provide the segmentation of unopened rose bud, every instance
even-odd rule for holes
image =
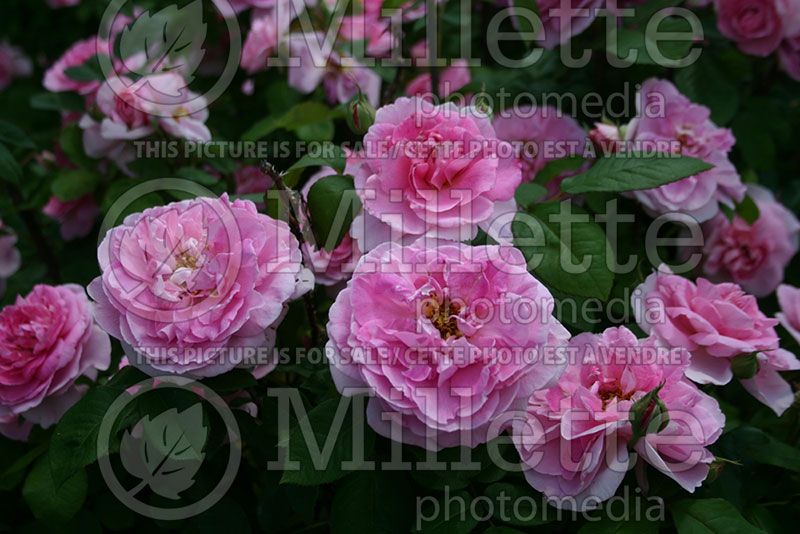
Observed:
[[[347,121],[348,125],[353,132],[357,134],[364,134],[374,122],[376,113],[374,108],[363,94],[359,92],[348,104],[348,108]]]

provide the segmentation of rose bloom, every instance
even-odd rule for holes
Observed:
[[[440,98],[444,98],[459,90],[471,81],[471,75],[465,59],[458,59],[453,61],[451,65],[443,69],[440,74],[437,93]],[[423,97],[432,95],[432,79],[430,73],[423,73],[411,80],[406,87],[405,92],[409,96],[418,96]]]
[[[14,78],[30,76],[32,72],[32,65],[30,61],[20,49],[2,41],[0,44],[0,90],[6,89]]]
[[[767,317],[759,310],[756,298],[744,292],[738,285],[731,283],[714,284],[703,278],[698,278],[696,284],[687,279],[670,273],[657,271],[652,274],[637,289],[633,304],[639,326],[647,333],[651,333],[666,346],[686,348],[692,356],[690,365],[686,371],[686,376],[697,383],[723,385],[732,379],[731,360],[738,356],[758,352],[772,351],[778,348],[778,337],[774,327],[779,321]]]
[[[552,315],[554,301],[547,289],[528,272],[520,250],[507,246],[476,246],[444,242],[425,248],[422,241],[403,247],[390,243],[380,245],[362,258],[346,288],[340,292],[330,311],[328,327],[329,341],[326,349],[334,382],[343,395],[357,394],[348,388],[368,388],[374,392],[367,409],[368,423],[382,436],[434,450],[457,445],[474,446],[491,438],[490,425],[507,412],[521,408],[534,390],[553,384],[563,369],[563,364],[548,362],[547,350],[563,347],[570,334]],[[392,418],[402,426],[402,436],[392,431]]]
[[[572,117],[563,116],[559,110],[548,106],[531,108],[529,105],[515,109],[510,108],[499,113],[494,120],[493,124],[498,137],[502,140],[521,144],[519,157],[522,167],[522,176],[524,181],[533,181],[538,173],[551,161],[575,155],[582,155],[587,141],[587,136],[583,129]],[[560,184],[563,179],[580,171],[576,170],[571,172],[563,173],[547,183],[550,194],[558,194]]]
[[[86,95],[95,92],[100,86],[100,82],[95,80],[87,81],[75,81],[64,72],[69,68],[83,65],[86,61],[95,56],[101,51],[108,50],[108,45],[94,36],[74,43],[44,74],[43,85],[48,91],[55,92],[71,91]]]
[[[240,200],[231,201],[224,195],[218,199],[198,198],[152,208],[126,217],[123,224],[108,231],[98,249],[98,259],[102,274],[89,285],[89,293],[96,303],[96,317],[101,327],[121,341],[132,364],[148,372],[164,372],[197,376],[216,376],[238,366],[251,368],[259,378],[274,368],[274,360],[242,361],[240,349],[272,350],[275,330],[284,315],[287,303],[310,289],[313,284],[313,275],[302,267],[299,247],[287,224],[258,213],[253,202]]]
[[[18,297],[15,303],[0,310],[0,428],[0,432],[16,439],[25,439],[33,423],[46,428],[57,422],[66,410],[79,399],[86,387],[76,385],[76,380],[82,376],[95,381],[98,371],[106,370],[110,363],[111,344],[108,336],[94,324],[89,303],[83,288],[76,285],[47,286],[37,284],[27,297]]]
[[[52,8],[57,9],[55,8],[68,7],[75,6],[79,4],[81,0],[47,0],[47,4]]]
[[[234,178],[236,185],[236,195],[253,194],[265,194],[268,189],[272,186],[272,181],[257,165],[246,165],[237,169],[234,173]]]
[[[306,242],[303,248],[304,257],[306,262],[315,273],[315,281],[321,285],[332,286],[348,279],[351,275],[356,263],[361,256],[360,249],[348,230],[339,244],[331,252]],[[324,167],[319,171],[311,176],[301,190],[302,197],[306,200],[311,187],[323,177],[337,174],[333,168]]]
[[[800,10],[795,0],[715,0],[718,28],[723,35],[736,42],[741,51],[748,54],[762,57],[766,57],[777,49],[783,38],[794,33],[797,28]]]
[[[536,42],[546,49],[551,49],[568,41],[572,37],[579,34],[589,27],[597,16],[604,3],[604,0],[567,0],[567,10],[562,9],[563,0],[536,0],[536,5],[543,27],[543,34],[537,36]],[[495,3],[515,9],[514,3],[510,0],[497,0]],[[514,18],[514,25],[518,27],[518,23]],[[584,10],[578,14],[576,10]]]
[[[350,155],[344,173],[354,176],[355,185],[364,207],[367,224],[354,224],[362,251],[372,248],[370,233],[378,231],[373,227],[382,224],[394,233],[412,240],[423,235],[441,239],[467,240],[476,236],[479,226],[489,227],[496,216],[516,211],[514,193],[521,180],[520,166],[509,144],[498,139],[488,117],[472,107],[460,108],[450,102],[437,106],[426,100],[417,98],[401,98],[377,111],[375,121],[364,137],[364,153]]]
[[[800,343],[800,289],[786,284],[781,284],[777,290],[777,296],[781,310],[776,316],[782,326]]]
[[[794,214],[774,199],[771,191],[756,185],[748,185],[748,194],[759,208],[759,217],[751,225],[736,214],[731,221],[722,212],[702,226],[705,236],[703,272],[713,281],[732,281],[740,285],[746,291],[758,297],[763,297],[773,292],[784,278],[784,270],[798,250],[798,237],[800,233],[800,224]]]
[[[288,4],[278,9],[262,9],[253,13],[250,29],[245,40],[242,50],[240,62],[241,67],[250,74],[267,69],[267,59],[276,50],[281,39],[288,29],[291,19],[291,8]],[[277,0],[267,0],[273,5]]]
[[[781,68],[786,73],[795,81],[800,81],[800,33],[792,37],[785,39],[778,50],[778,56]]]
[[[60,235],[66,241],[84,237],[90,233],[100,210],[91,194],[71,201],[62,201],[53,195],[42,209],[44,214],[58,221],[60,225]]]
[[[558,383],[549,389],[536,391],[528,402],[526,415],[513,421],[512,436],[525,466],[525,476],[529,483],[559,507],[585,510],[614,495],[630,466],[628,449],[631,445],[642,461],[674,480],[691,493],[705,480],[714,455],[705,448],[716,441],[722,432],[725,419],[716,401],[702,392],[682,375],[690,356],[685,350],[659,351],[655,338],[640,340],[626,327],[608,328],[601,334],[583,333],[571,339],[569,344],[574,356]],[[668,421],[646,417],[639,431],[646,434],[632,444],[631,410],[635,403],[663,383],[657,395],[668,411]]]
[[[378,106],[380,98],[381,77],[371,69],[357,63],[344,64],[345,59],[333,50],[327,58],[320,49],[310,43],[323,43],[325,37],[323,33],[307,34],[294,33],[287,38],[291,57],[296,58],[299,64],[288,68],[288,82],[289,86],[304,94],[310,94],[322,83],[327,100],[333,104],[349,102],[360,90],[373,106]]]
[[[710,110],[704,106],[693,103],[678,91],[671,82],[650,78],[642,86],[637,96],[637,117],[627,127],[625,140],[634,146],[641,144],[643,149],[652,145],[658,146],[675,147],[681,155],[691,156],[713,164],[714,168],[653,189],[634,191],[630,194],[652,214],[682,213],[690,216],[701,222],[708,220],[719,212],[719,201],[731,206],[743,199],[746,190],[739,175],[727,156],[735,141],[730,130],[718,127],[710,120]]]

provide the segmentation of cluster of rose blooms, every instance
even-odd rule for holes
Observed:
[[[547,288],[528,269],[522,254],[492,221],[517,211],[514,195],[521,183],[531,181],[547,162],[540,155],[502,158],[495,153],[451,154],[443,158],[415,158],[401,149],[391,158],[369,150],[348,155],[345,173],[352,176],[363,207],[343,241],[331,253],[301,246],[287,224],[261,213],[252,201],[227,197],[190,199],[131,214],[104,236],[97,253],[101,274],[88,287],[39,285],[0,312],[0,429],[7,436],[25,440],[32,426],[51,427],[111,362],[111,337],[117,338],[129,356],[160,346],[168,358],[130,360],[150,374],[171,373],[202,378],[229,372],[234,364],[215,356],[238,347],[271,347],[289,303],[307,293],[317,282],[338,288],[327,326],[331,375],[342,394],[366,387],[373,392],[367,411],[369,424],[379,434],[431,449],[484,443],[499,420],[514,439],[531,485],[549,497],[573,497],[577,503],[612,497],[630,466],[629,451],[691,492],[705,480],[714,457],[706,448],[720,437],[725,419],[716,400],[695,384],[723,385],[734,379],[733,364],[737,357],[755,355],[757,373],[740,381],[746,390],[780,416],[794,401],[794,393],[778,372],[800,369],[800,361],[779,346],[778,323],[800,342],[800,289],[781,284],[785,267],[797,251],[800,222],[764,188],[744,185],[727,156],[735,142],[731,132],[712,123],[708,108],[692,103],[669,82],[653,79],[643,85],[638,96],[639,116],[625,126],[599,125],[588,134],[573,120],[547,108],[493,119],[480,110],[403,97],[379,109],[364,139],[364,146],[411,143],[546,141],[592,139],[609,143],[643,140],[678,141],[682,153],[712,163],[714,168],[669,184],[629,194],[651,214],[683,213],[704,223],[704,275],[695,282],[659,268],[642,283],[636,321],[647,337],[639,340],[626,326],[573,336],[555,319],[523,325],[510,321],[476,322],[450,302],[517,298],[541,304],[540,316],[551,316],[554,300]],[[210,139],[205,112],[155,119],[100,82],[78,82],[64,73],[102,50],[95,37],[73,46],[45,75],[45,86],[52,91],[76,91],[86,97],[87,111],[82,117],[64,117],[83,128],[85,152],[124,164],[130,141],[156,131],[188,139]],[[679,349],[684,357],[667,363],[605,362],[586,358],[560,366],[490,357],[494,350],[565,347],[597,355],[602,347]],[[369,96],[368,81],[342,77],[334,62],[325,73],[288,75],[298,90],[324,82],[328,98],[344,102],[360,87]],[[271,0],[240,0],[237,7],[256,7],[242,65],[255,72],[266,48],[292,36],[259,35],[259,16],[271,14]],[[656,389],[663,425],[643,435],[631,420],[633,406]],[[90,231],[97,213],[47,205],[69,237]],[[0,223],[0,279],[21,267],[14,234]],[[759,218],[753,222],[725,214],[719,205],[736,206],[748,194],[759,208]],[[777,291],[782,313],[772,319],[760,311],[756,298]],[[738,43],[755,33],[750,17],[738,18],[719,23],[737,28]],[[384,36],[378,24],[353,25],[378,49]],[[266,179],[251,168],[240,181],[263,193]],[[464,244],[483,228],[499,244],[479,246]],[[647,320],[652,306],[667,310],[661,322]],[[261,379],[275,367],[267,362],[251,369]],[[452,350],[479,355],[468,361],[448,357]],[[641,112],[655,100],[661,103],[661,115]],[[303,187],[306,196],[312,182],[334,172],[324,168]],[[438,358],[403,358],[416,348]],[[750,2],[785,9],[790,1]],[[173,72],[158,83],[168,85],[181,73]],[[727,5],[748,2],[719,0],[718,13]],[[376,359],[358,359],[357,353],[378,354]],[[422,315],[416,303],[429,302]]]

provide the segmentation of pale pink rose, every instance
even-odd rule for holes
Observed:
[[[43,84],[46,89],[53,92],[73,91],[85,95],[95,92],[100,86],[100,81],[75,81],[64,72],[69,68],[83,65],[86,61],[100,53],[105,53],[108,49],[108,45],[94,36],[78,42],[73,45],[45,72]]]
[[[778,56],[781,68],[785,72],[794,80],[800,81],[800,33],[792,37],[785,39],[778,50]]]
[[[489,434],[490,425],[509,411],[520,409],[535,390],[552,385],[563,369],[563,364],[547,362],[535,356],[546,349],[563,347],[570,334],[552,315],[554,301],[547,289],[526,270],[523,255],[513,247],[487,246],[473,247],[458,243],[443,243],[427,248],[420,242],[404,247],[385,242],[362,258],[346,288],[340,292],[329,313],[327,352],[333,380],[343,395],[362,394],[365,387],[374,392],[367,408],[368,423],[382,436],[434,450],[461,444],[472,447],[496,436]],[[402,435],[392,434],[392,419],[396,418],[402,426]],[[510,310],[519,305],[526,306],[525,320]],[[363,388],[359,393],[348,388]]]
[[[98,259],[102,274],[89,285],[89,293],[95,301],[95,314],[100,326],[122,342],[131,364],[149,372],[165,372],[198,376],[215,376],[238,366],[249,368],[258,376],[266,375],[276,364],[270,352],[274,344],[275,329],[283,317],[288,302],[311,289],[314,276],[302,267],[299,247],[287,224],[258,213],[253,202],[240,200],[231,201],[224,195],[218,199],[198,198],[156,207],[126,217],[122,224],[108,231],[98,249]],[[246,349],[260,349],[258,361],[247,356]]]
[[[146,105],[139,93],[144,91],[133,88],[131,79],[122,77],[121,80],[128,85],[125,89],[116,93],[109,84],[103,84],[98,91],[95,100],[95,104],[103,117],[100,123],[100,132],[103,138],[110,141],[128,141],[143,138],[154,132],[155,128],[149,115],[143,111]]]
[[[90,233],[99,213],[99,208],[91,194],[71,201],[62,201],[53,195],[42,210],[44,214],[58,221],[60,225],[60,235],[66,241],[86,236]]]
[[[107,369],[110,363],[111,347],[109,337],[93,323],[90,305],[83,288],[75,285],[48,286],[36,285],[27,297],[18,297],[15,303],[0,310],[0,416],[5,424],[0,429],[13,428],[14,417],[47,428],[59,420],[63,413],[79,399],[86,386],[75,385],[79,377],[95,380],[99,371]],[[14,432],[16,438],[24,438],[24,432]]]
[[[756,298],[744,292],[738,285],[731,283],[714,284],[703,278],[698,278],[696,284],[685,278],[666,272],[656,272],[652,274],[636,289],[633,304],[638,324],[647,334],[652,334],[666,346],[685,348],[692,354],[691,363],[685,375],[696,383],[723,385],[732,379],[731,359],[755,352],[773,351],[778,348],[779,340],[774,327],[778,324],[778,320],[767,318],[759,309]]]
[[[264,9],[254,12],[249,30],[243,46],[240,62],[241,67],[250,74],[267,69],[267,59],[275,52],[282,37],[287,33],[291,19],[288,4],[280,9]],[[274,4],[276,0],[267,0]]]
[[[790,371],[800,369],[800,361],[791,353],[781,348],[770,352],[757,353],[758,369],[756,375],[749,379],[742,379],[741,383],[746,390],[757,399],[775,412],[779,417],[794,403],[795,395],[790,384],[780,376],[779,371]]]
[[[79,4],[81,0],[47,0],[48,6],[55,9],[65,7],[70,7],[75,6]]]
[[[395,233],[412,239],[423,235],[440,239],[469,240],[477,234],[479,226],[488,227],[498,215],[516,211],[514,193],[521,180],[520,164],[513,156],[512,148],[504,141],[498,139],[488,117],[474,108],[461,108],[450,102],[437,106],[426,100],[417,98],[400,98],[393,103],[377,110],[375,121],[364,137],[364,153],[350,155],[344,173],[354,176],[356,189],[363,203],[365,214],[384,224]],[[369,250],[366,225],[353,223],[361,250]]]
[[[748,194],[759,208],[759,218],[751,225],[736,214],[731,221],[722,212],[703,225],[705,240],[703,251],[705,258],[703,269],[704,274],[714,281],[731,281],[737,283],[746,291],[758,297],[763,297],[773,292],[784,279],[784,270],[798,250],[798,239],[800,235],[800,224],[794,214],[774,199],[771,191],[751,183],[748,187]]]
[[[719,213],[719,202],[732,206],[743,199],[746,190],[739,175],[727,156],[735,141],[730,130],[718,127],[710,120],[710,110],[704,106],[693,103],[678,91],[673,84],[665,80],[649,79],[642,86],[637,96],[637,117],[627,127],[625,140],[635,148],[646,150],[658,146],[660,152],[668,151],[701,159],[716,166],[706,171],[653,189],[635,191],[630,194],[652,214],[682,213],[691,216],[701,223]]]
[[[32,71],[32,65],[29,59],[25,55],[22,50],[3,41],[0,45],[0,90],[6,89],[14,78],[31,76]]]
[[[501,111],[495,118],[493,124],[498,137],[503,140],[516,143],[524,147],[517,151],[522,167],[522,177],[524,181],[533,181],[548,162],[572,156],[582,156],[588,141],[587,135],[574,118],[564,115],[553,107],[536,107],[525,106]],[[560,184],[563,179],[580,171],[564,172],[546,184],[551,194],[558,193]]]
[[[459,90],[471,81],[471,75],[465,59],[458,59],[453,61],[451,65],[441,70],[439,78],[437,94],[440,98],[444,98]],[[409,82],[405,90],[405,94],[409,96],[417,96],[424,97],[432,94],[432,79],[430,73],[423,73]]]
[[[306,243],[303,250],[307,265],[314,271],[316,282],[322,285],[331,286],[348,279],[351,275],[356,263],[361,256],[360,250],[349,229],[339,244],[331,251]],[[306,199],[312,186],[323,177],[337,174],[333,168],[324,167],[319,171],[311,176],[301,190],[302,197]]]
[[[745,53],[762,57],[768,56],[777,49],[783,38],[787,35],[783,20],[788,14],[786,8],[796,11],[797,7],[791,7],[792,0],[783,1],[779,0],[715,0],[715,5],[718,28],[723,35],[736,42],[740,50]]]
[[[140,89],[136,90],[136,96],[143,112],[152,115],[157,115],[158,125],[165,131],[174,137],[200,142],[207,142],[211,140],[211,134],[206,124],[209,114],[205,98],[189,90],[185,80],[177,71],[149,76],[145,81],[139,80]],[[167,117],[163,116],[165,110],[175,108]],[[196,111],[189,112],[189,102]]]
[[[360,90],[373,106],[378,106],[380,98],[381,77],[374,71],[359,64],[351,65],[344,65],[345,58],[332,51],[329,57],[325,57],[320,47],[324,39],[324,34],[294,34],[288,36],[288,44],[291,56],[300,63],[296,66],[289,66],[288,81],[289,86],[304,94],[312,93],[322,83],[328,102],[335,104],[349,102]]]
[[[800,289],[786,284],[781,284],[777,290],[777,297],[782,311],[775,316],[784,328],[800,343]]]
[[[110,139],[105,137],[103,132],[102,123],[95,120],[89,113],[82,116],[78,124],[83,131],[82,137],[84,150],[89,157],[96,159],[107,158],[115,163],[126,175],[132,175],[131,171],[127,168],[127,164],[134,160],[136,156],[133,146],[124,139]]]
[[[601,150],[603,154],[612,154],[618,152],[622,145],[622,133],[619,126],[603,123],[595,123],[594,128],[589,131],[588,135],[590,140]]]
[[[721,436],[725,419],[716,401],[702,392],[682,375],[690,356],[684,349],[664,349],[651,337],[640,341],[627,327],[608,328],[601,334],[583,333],[571,339],[569,344],[571,361],[558,383],[549,389],[535,392],[529,400],[525,417],[515,418],[512,425],[512,436],[525,466],[525,476],[529,483],[560,508],[587,509],[613,496],[631,465],[628,450],[631,446],[644,462],[673,479],[687,491],[692,492],[705,480],[714,457],[706,448]],[[647,416],[638,432],[646,434],[634,444],[631,411],[635,403],[662,384],[658,397],[667,409],[668,421]]]

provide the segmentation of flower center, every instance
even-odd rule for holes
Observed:
[[[457,303],[453,303],[447,298],[440,300],[435,295],[431,295],[422,303],[422,313],[433,325],[441,334],[442,339],[447,339],[451,337],[460,338],[464,334],[459,330],[457,321],[455,316],[460,312],[461,306]]]
[[[601,387],[598,393],[602,401],[602,408],[605,409],[610,402],[615,399],[621,400],[630,400],[634,393],[633,391],[626,393],[623,392],[619,384],[615,382],[611,385]]]
[[[184,251],[179,254],[176,259],[176,269],[183,268],[196,269],[197,267],[198,258],[187,251]]]

